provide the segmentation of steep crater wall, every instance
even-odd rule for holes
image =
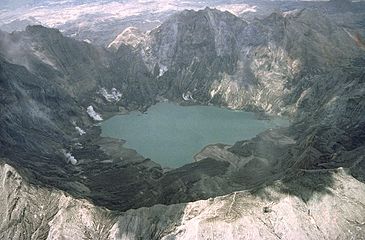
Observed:
[[[8,163],[22,170],[22,174],[32,183],[62,189],[79,198],[86,198],[98,205],[120,210],[154,205],[158,203],[169,204],[199,200],[226,194],[234,191],[248,189],[296,174],[302,170],[336,168],[341,166],[353,169],[354,176],[363,181],[364,131],[364,69],[360,63],[364,56],[349,35],[334,23],[312,11],[301,11],[289,16],[277,13],[272,14],[269,18],[248,24],[230,13],[209,9],[196,12],[187,10],[173,17],[149,34],[141,44],[134,48],[123,45],[115,52],[110,51],[64,37],[56,30],[38,26],[30,27],[24,32],[1,35],[0,51],[2,56],[1,65],[1,153]],[[242,109],[253,109],[275,114],[286,114],[293,118],[293,126],[285,129],[270,130],[249,141],[238,142],[232,146],[209,146],[196,156],[196,162],[165,173],[160,166],[132,150],[123,148],[122,143],[112,139],[100,138],[100,130],[93,126],[94,120],[86,114],[91,109],[105,117],[121,112],[136,109],[144,110],[160,98],[167,98],[174,101],[198,104],[215,104]]]

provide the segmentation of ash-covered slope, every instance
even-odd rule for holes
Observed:
[[[84,105],[89,104],[94,100],[92,95],[104,88],[108,91],[112,88],[116,88],[116,90],[122,94],[121,99],[115,104],[120,106],[122,105],[132,109],[141,108],[154,102],[154,94],[151,74],[148,71],[139,57],[130,49],[121,47],[117,53],[111,53],[102,48],[93,46],[84,42],[80,42],[70,38],[64,37],[57,29],[50,29],[40,26],[30,26],[23,32],[15,32],[11,34],[1,33],[1,37],[0,48],[5,58],[12,63],[24,66],[30,71],[60,85],[73,97],[79,99]]]
[[[142,49],[147,65],[164,71],[157,78],[162,90],[168,98],[192,102],[221,104],[233,108],[245,108],[262,110],[268,112],[292,116],[294,123],[292,127],[282,135],[288,136],[291,140],[283,142],[294,144],[293,150],[288,146],[284,147],[286,154],[280,151],[278,146],[265,152],[260,145],[267,146],[262,139],[258,141],[256,150],[247,150],[247,142],[238,143],[228,152],[219,146],[207,148],[203,151],[203,156],[215,159],[229,159],[228,155],[232,152],[239,156],[242,151],[244,157],[250,157],[254,153],[266,160],[240,161],[245,167],[240,166],[240,176],[246,178],[249,171],[255,172],[255,179],[273,174],[273,169],[284,169],[292,166],[311,168],[320,166],[324,167],[349,166],[361,159],[364,149],[364,69],[362,65],[365,54],[348,31],[317,11],[305,10],[288,13],[274,13],[268,17],[248,24],[229,13],[207,8],[200,11],[187,11],[175,16],[150,33]],[[251,163],[254,167],[248,170]]]
[[[351,177],[342,169],[326,172],[303,173],[284,184],[279,181],[268,187],[258,189],[255,193],[246,192],[237,192],[221,197],[184,204],[166,205],[157,205],[150,208],[142,208],[135,210],[130,210],[123,213],[111,211],[91,204],[87,200],[76,199],[61,191],[54,189],[30,185],[14,168],[4,163],[2,158],[0,164],[0,199],[2,203],[0,207],[0,238],[5,239],[33,240],[40,239],[107,239],[120,240],[149,239],[153,240],[162,239],[205,239],[209,237],[216,239],[289,239],[297,238],[308,239],[347,239],[352,238],[361,239],[364,233],[364,202],[365,185]],[[332,184],[321,191],[320,185],[325,184],[329,179]]]
[[[180,100],[186,99],[186,95],[199,102],[206,103],[222,104],[232,108],[256,108],[268,112],[279,113],[292,112],[296,109],[289,109],[289,104],[283,100],[291,95],[298,81],[305,75],[315,74],[328,71],[334,67],[349,64],[349,57],[354,58],[358,55],[358,50],[349,36],[344,30],[316,11],[304,10],[288,14],[274,13],[267,18],[255,21],[249,24],[237,17],[227,12],[221,12],[214,9],[207,8],[200,11],[186,11],[172,17],[158,28],[150,32],[145,41],[142,52],[151,70],[155,69],[155,73],[160,75],[158,79],[160,90],[169,98]]]
[[[252,222],[257,232],[270,239],[279,237],[290,238],[294,233],[310,239],[363,236],[363,205],[361,201],[365,172],[365,118],[364,53],[348,32],[317,12],[305,10],[289,14],[275,13],[265,19],[247,23],[227,12],[206,9],[201,11],[185,11],[174,16],[131,48],[123,44],[113,52],[65,37],[58,31],[37,26],[28,28],[25,32],[0,35],[0,81],[1,99],[0,132],[1,156],[8,165],[3,165],[2,179],[4,184],[13,176],[36,196],[49,196],[50,192],[57,192],[51,210],[44,210],[30,197],[15,201],[21,196],[30,196],[19,191],[9,197],[11,203],[0,209],[4,216],[0,236],[20,236],[17,231],[27,232],[26,240],[37,230],[51,239],[76,237],[130,239],[146,238],[161,239],[201,237],[211,234],[216,238],[222,237],[222,226],[236,227],[231,233],[233,238],[242,235],[247,221]],[[220,145],[208,146],[195,156],[196,162],[165,173],[159,165],[122,146],[122,141],[100,137],[100,129],[92,124],[98,119],[92,109],[104,116],[135,109],[144,109],[154,103],[160,97],[187,103],[211,103],[240,109],[246,108],[289,116],[293,123],[290,128],[269,130],[248,141],[240,141],[232,146]],[[116,210],[147,207],[121,214],[117,219],[107,211],[75,198],[86,199],[96,205]],[[34,224],[26,219],[35,209],[47,216],[41,223]],[[22,186],[9,184],[1,190],[5,197],[13,188],[22,190]],[[339,224],[331,225],[327,211],[334,211]],[[187,204],[161,206],[156,204],[185,203],[209,198],[213,199]],[[276,219],[289,214],[291,226]],[[190,224],[200,225],[203,232],[193,231]],[[354,198],[352,189],[358,189],[360,198]],[[64,202],[60,196],[66,193],[71,195]],[[346,206],[338,211],[332,203]],[[275,192],[263,196],[264,189]],[[221,210],[225,216],[213,215]],[[343,166],[347,173],[336,169]],[[290,206],[291,211],[283,207],[286,203]],[[230,193],[234,195],[216,198]],[[254,234],[245,238],[257,238]],[[259,188],[266,184],[269,188]]]
[[[2,59],[0,71],[1,109],[0,152],[2,157],[6,156],[9,164],[19,169],[32,184],[54,187],[64,190],[75,196],[92,199],[98,204],[120,209],[136,206],[154,204],[153,195],[149,196],[148,191],[152,191],[154,179],[162,174],[162,169],[157,165],[139,155],[135,151],[124,149],[118,140],[100,139],[100,130],[93,127],[84,107],[68,92],[56,83],[31,73],[25,67],[11,64]],[[134,202],[130,199],[137,199],[140,191],[146,191],[146,198]],[[113,147],[117,153],[113,154],[103,148]],[[71,160],[72,156],[77,160]]]
[[[154,102],[151,77],[140,58],[127,48],[121,48],[113,55],[102,49],[64,37],[56,30],[37,26],[28,28],[26,32],[15,33],[11,35],[3,34],[0,43],[2,56],[0,71],[1,109],[0,154],[7,157],[8,163],[19,168],[31,183],[63,189],[74,196],[91,199],[101,205],[112,208],[125,209],[154,204],[154,196],[150,195],[154,187],[150,186],[162,173],[160,166],[142,157],[132,150],[124,149],[121,141],[104,139],[99,138],[100,130],[93,127],[93,116],[90,112],[90,107],[107,117],[110,112],[116,113],[128,109],[144,109]],[[138,192],[146,192],[143,199],[138,199]],[[114,95],[109,91],[116,88]],[[108,152],[108,148],[115,149]]]

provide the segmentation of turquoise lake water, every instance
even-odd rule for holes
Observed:
[[[240,140],[249,139],[253,137],[267,129],[282,126],[286,126],[289,124],[287,120],[280,118],[276,118],[269,120],[258,120],[254,113],[241,111],[237,111],[211,106],[180,106],[173,103],[163,102],[150,107],[146,113],[136,112],[132,112],[126,115],[117,115],[101,123],[102,135],[126,140],[126,147],[134,149],[144,157],[149,158],[165,167],[175,168],[193,162],[193,156],[208,145],[217,143],[232,144]]]

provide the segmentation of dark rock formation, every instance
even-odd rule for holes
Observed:
[[[145,42],[145,46],[142,50],[144,58],[151,71],[159,67],[160,75],[157,80],[160,92],[170,99],[182,101],[184,94],[190,93],[193,99],[201,103],[211,103],[225,105],[231,108],[252,108],[274,113],[282,113],[291,114],[296,111],[284,99],[296,97],[295,101],[299,98],[294,91],[300,79],[328,71],[333,68],[349,64],[349,56],[353,57],[359,54],[358,49],[345,31],[327,18],[322,16],[319,12],[306,10],[289,14],[274,13],[263,20],[257,20],[249,24],[229,13],[207,8],[198,12],[192,11],[185,11],[178,15],[172,17],[158,28],[150,33]]]

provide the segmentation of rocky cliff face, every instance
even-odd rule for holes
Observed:
[[[82,238],[115,239],[205,239],[208,235],[214,238],[280,238],[288,239],[301,235],[303,239],[354,238],[364,235],[363,203],[365,167],[365,94],[363,62],[365,55],[348,32],[317,12],[305,10],[288,13],[274,13],[267,18],[248,23],[229,13],[207,8],[200,11],[185,11],[176,15],[146,35],[139,34],[138,41],[123,34],[122,41],[132,40],[133,48],[123,44],[111,51],[65,37],[57,30],[37,26],[12,34],[0,33],[0,158],[1,195],[5,203],[1,208],[2,222],[0,233],[2,238],[36,239]],[[122,141],[100,137],[100,129],[92,124],[115,113],[136,109],[143,110],[155,102],[160,96],[174,101],[201,104],[211,104],[287,115],[292,121],[290,128],[269,130],[248,141],[240,141],[231,146],[221,144],[208,146],[195,156],[196,162],[165,173],[159,165],[122,146]]]
[[[128,108],[145,108],[155,100],[150,95],[149,82],[143,84],[143,90],[140,84],[149,77],[148,72],[143,71],[143,64],[139,65],[133,53],[128,49],[119,49],[118,53],[110,57],[106,51],[62,36],[58,31],[41,27],[33,27],[18,36],[3,36],[2,48],[5,59],[1,59],[0,77],[1,103],[1,120],[0,142],[1,156],[7,156],[8,162],[21,170],[32,184],[46,185],[60,188],[77,197],[92,198],[101,204],[120,207],[125,204],[129,208],[135,204],[127,195],[134,199],[141,190],[149,188],[149,182],[163,173],[158,165],[146,160],[134,151],[121,148],[121,142],[99,138],[100,130],[93,127],[93,117],[91,109],[104,114]],[[111,185],[112,179],[121,175],[130,180]],[[137,204],[147,205],[154,196],[146,198]],[[115,154],[107,149],[112,147],[120,149],[121,153]],[[39,44],[39,52],[35,52],[30,48]],[[126,83],[132,79],[140,79],[130,84]],[[109,65],[120,63],[111,70]],[[125,192],[125,196],[120,198],[121,190]],[[42,52],[43,59],[37,59]],[[110,181],[103,181],[106,176]],[[76,57],[78,50],[80,56]]]
[[[192,203],[166,206],[160,205],[119,213],[95,206],[84,200],[75,199],[61,191],[48,188],[29,185],[26,179],[22,178],[15,169],[0,161],[1,196],[2,204],[0,214],[1,218],[0,227],[0,237],[4,239],[72,239],[76,238],[87,239],[204,239],[208,237],[222,239],[291,239],[299,237],[305,239],[345,239],[352,238],[361,239],[364,232],[364,199],[365,185],[351,177],[342,169],[327,172],[304,172],[284,184],[279,181],[269,187],[259,189],[251,193],[246,191],[233,193],[223,197],[199,201]],[[324,189],[319,186],[326,183],[331,178],[331,184]]]
[[[186,11],[172,17],[158,28],[150,32],[145,41],[145,45],[142,51],[148,66],[159,74],[158,80],[160,88],[169,99],[183,100],[183,95],[189,92],[193,100],[203,103],[223,104],[231,108],[256,108],[267,112],[278,113],[294,113],[296,109],[290,108],[284,99],[292,94],[298,80],[304,76],[319,74],[335,67],[349,64],[348,60],[349,56],[353,57],[358,54],[358,50],[346,32],[328,19],[315,12],[307,10],[286,14],[274,13],[267,18],[254,21],[249,24],[229,13],[207,8],[200,11]]]
[[[11,34],[2,33],[2,39],[0,47],[6,60],[12,63],[24,66],[31,72],[56,83],[63,88],[74,98],[76,98],[85,105],[102,101],[103,96],[100,100],[95,100],[95,94],[103,88],[109,91],[115,87],[122,95],[121,100],[115,105],[131,107],[132,109],[141,108],[154,102],[154,97],[153,86],[151,83],[152,76],[145,67],[141,59],[130,49],[121,47],[117,53],[111,53],[102,48],[93,46],[87,43],[64,37],[57,29],[50,29],[40,26],[30,26],[23,32],[15,32]]]

